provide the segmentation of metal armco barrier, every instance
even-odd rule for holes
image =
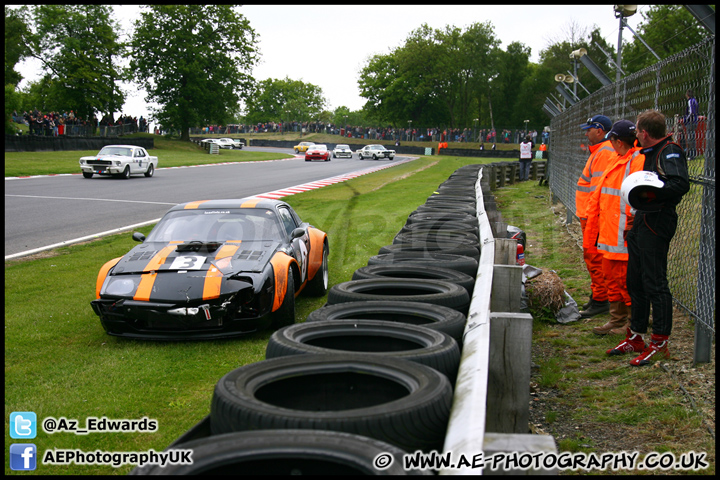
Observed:
[[[117,137],[81,137],[63,136],[53,137],[30,135],[23,135],[19,136],[11,135],[5,135],[5,152],[39,151],[91,150],[98,150],[107,145],[129,144],[139,146],[149,150],[154,148],[154,138],[129,138],[125,139]]]
[[[529,384],[532,317],[528,314],[513,312],[492,312],[491,304],[497,307],[493,292],[494,285],[503,276],[514,285],[512,268],[522,268],[496,264],[496,240],[491,223],[490,216],[498,217],[486,211],[484,196],[489,193],[490,185],[486,165],[479,173],[476,189],[477,209],[481,250],[480,260],[463,339],[462,356],[454,392],[454,397],[443,451],[456,457],[462,454],[469,460],[482,452],[485,459],[498,452],[557,452],[553,437],[548,435],[533,435],[528,433]],[[463,474],[477,475],[483,473],[469,465],[465,468],[441,470],[440,474],[456,475]],[[511,342],[512,353],[505,349],[505,339]],[[520,296],[520,281],[518,277],[516,296]],[[526,473],[556,473],[544,471],[539,472],[527,471]],[[507,292],[507,284],[502,288]]]

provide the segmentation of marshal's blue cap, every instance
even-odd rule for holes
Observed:
[[[585,130],[591,128],[596,128],[601,129],[607,132],[611,129],[613,124],[610,118],[606,116],[602,115],[597,115],[588,119],[586,123],[581,125],[581,129]]]

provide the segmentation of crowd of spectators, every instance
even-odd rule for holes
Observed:
[[[42,112],[36,108],[30,111],[25,111],[21,114],[13,110],[12,118],[15,123],[28,125],[30,135],[48,136],[71,135],[92,135],[96,133],[99,126],[101,135],[115,135],[123,133],[142,132],[148,132],[148,121],[141,116],[139,120],[128,115],[122,115],[115,121],[112,115],[106,115],[98,122],[94,116],[86,119],[71,110],[60,113],[56,111]]]
[[[503,129],[498,136],[495,130],[486,128],[476,129],[470,128],[442,129],[434,127],[426,128],[361,127],[348,125],[344,126],[321,122],[300,122],[294,121],[281,123],[271,122],[248,125],[243,124],[219,125],[212,125],[192,130],[191,134],[225,134],[274,133],[280,134],[288,132],[319,133],[342,135],[347,138],[368,139],[380,141],[406,141],[496,143],[520,143],[528,134],[534,143],[544,143],[548,140],[545,134],[538,140],[538,132],[533,130],[526,133],[524,129]]]

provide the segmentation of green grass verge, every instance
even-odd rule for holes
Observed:
[[[223,162],[236,162],[259,161],[287,158],[292,158],[292,155],[274,152],[252,152],[244,150],[234,150],[221,149],[219,155],[211,155],[202,147],[194,143],[169,140],[161,136],[153,136],[155,148],[147,151],[152,155],[158,156],[158,168],[210,164]],[[80,173],[79,159],[83,156],[90,156],[98,154],[97,150],[82,151],[5,152],[5,177],[11,177],[37,175]],[[146,137],[150,134],[135,134],[118,139],[117,144],[132,143],[132,138]]]
[[[145,416],[158,420],[159,428],[156,433],[100,434],[76,435],[65,433],[48,435],[41,431],[34,441],[40,454],[52,448],[75,448],[87,451],[132,451],[161,450],[208,414],[214,384],[226,373],[237,367],[262,360],[270,332],[256,333],[240,339],[208,342],[155,343],[120,339],[106,335],[89,303],[94,297],[97,271],[106,260],[125,254],[135,243],[128,232],[84,244],[62,248],[33,259],[14,260],[5,263],[5,398],[6,446],[16,442],[9,437],[9,414],[15,411],[35,411],[39,420],[48,417],[78,419],[82,425],[89,416],[136,420]],[[330,240],[330,284],[344,282],[384,245],[390,244],[410,213],[419,205],[456,169],[477,159],[441,157],[425,157],[415,161],[321,189],[287,197],[302,219],[326,231]],[[75,464],[67,466],[38,465],[36,474],[124,474],[132,468],[128,465],[118,468]],[[301,296],[297,299],[297,322],[304,321],[310,312],[322,306],[326,299]],[[138,229],[147,234],[152,227]],[[12,473],[6,463],[6,473]]]

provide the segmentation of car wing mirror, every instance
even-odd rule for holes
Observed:
[[[133,240],[134,240],[141,243],[145,241],[146,237],[142,233],[138,232],[134,232],[132,235]]]
[[[299,227],[295,229],[294,229],[291,234],[291,238],[294,239],[299,238],[305,235],[306,232],[305,229]]]

